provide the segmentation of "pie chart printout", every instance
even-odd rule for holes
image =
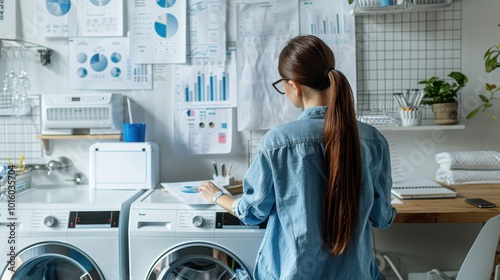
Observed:
[[[121,72],[120,68],[115,67],[113,68],[112,68],[110,73],[112,77],[116,78],[120,76]]]
[[[63,16],[69,12],[71,8],[71,1],[69,0],[47,0],[46,2],[46,6],[48,13],[54,16]]]
[[[169,8],[173,6],[176,2],[176,0],[156,0],[157,3],[160,7],[165,8]]]
[[[170,14],[161,14],[156,20],[154,26],[156,32],[158,36],[165,38],[168,38],[174,36],[177,32],[179,27],[178,25],[178,21],[176,17]]]
[[[111,0],[90,0],[90,2],[96,6],[103,6],[107,5],[110,1]]]
[[[90,60],[90,65],[93,70],[97,72],[101,72],[105,70],[108,64],[108,61],[105,55],[101,54],[98,53],[98,54],[93,55]]]

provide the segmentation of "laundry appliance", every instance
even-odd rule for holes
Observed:
[[[55,280],[69,280],[73,279],[86,280],[128,280],[128,250],[127,233],[130,204],[142,194],[144,190],[93,190],[87,185],[56,185],[52,186],[40,186],[22,192],[15,196],[0,201],[0,250],[0,280],[48,279]]]
[[[130,263],[130,278],[135,280],[178,279],[251,279],[258,251],[265,232],[265,223],[255,226],[248,226],[243,224],[236,218],[220,207],[212,204],[194,205],[186,205],[162,188],[149,190],[145,193],[131,205],[129,228],[129,235]]]

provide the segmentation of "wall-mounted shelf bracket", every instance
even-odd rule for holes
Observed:
[[[53,50],[44,46],[34,43],[21,40],[13,40],[1,39],[0,37],[0,47],[5,48],[8,50],[9,48],[22,47],[28,49],[37,49],[37,53],[39,53],[40,57],[40,62],[42,66],[46,66],[51,63],[51,56],[53,52]],[[1,57],[1,53],[0,51],[0,55]]]
[[[38,49],[37,51],[40,55],[40,63],[43,65],[41,66],[45,66],[51,63],[51,54],[54,52],[50,49],[48,48],[44,48],[42,49]]]

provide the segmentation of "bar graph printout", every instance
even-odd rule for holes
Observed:
[[[297,118],[300,113],[299,109],[295,108],[284,96],[275,91],[271,83],[280,78],[277,69],[278,56],[285,43],[293,37],[299,34],[298,1],[281,0],[274,1],[251,3],[237,3],[236,7],[237,37],[237,52],[238,98],[238,108],[237,112],[238,122],[238,130],[262,130],[269,129],[278,124],[288,122]]]
[[[173,78],[174,92],[176,92],[178,107],[182,109],[199,108],[219,108],[236,107],[237,101],[236,88],[237,90],[236,74],[235,51],[228,51],[226,60],[217,62],[206,59],[202,60],[191,60],[189,64],[183,65],[175,65]]]
[[[301,0],[299,4],[300,30],[300,34],[311,34],[320,38],[331,48],[334,53],[336,61],[335,67],[343,73],[349,81],[354,93],[354,97],[356,100],[356,60],[355,53],[356,49],[355,42],[355,21],[354,17],[350,15],[351,6],[345,1],[318,0],[308,1]]]

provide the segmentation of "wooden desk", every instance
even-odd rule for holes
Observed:
[[[455,190],[458,194],[458,198],[433,199],[400,200],[405,204],[396,204],[392,205],[397,209],[397,214],[394,223],[483,223],[492,217],[500,214],[500,184],[483,184],[481,185],[457,185],[449,186],[449,188]],[[480,197],[496,204],[496,208],[490,208],[484,209],[473,206],[464,201],[465,198],[472,198],[474,197]]]

